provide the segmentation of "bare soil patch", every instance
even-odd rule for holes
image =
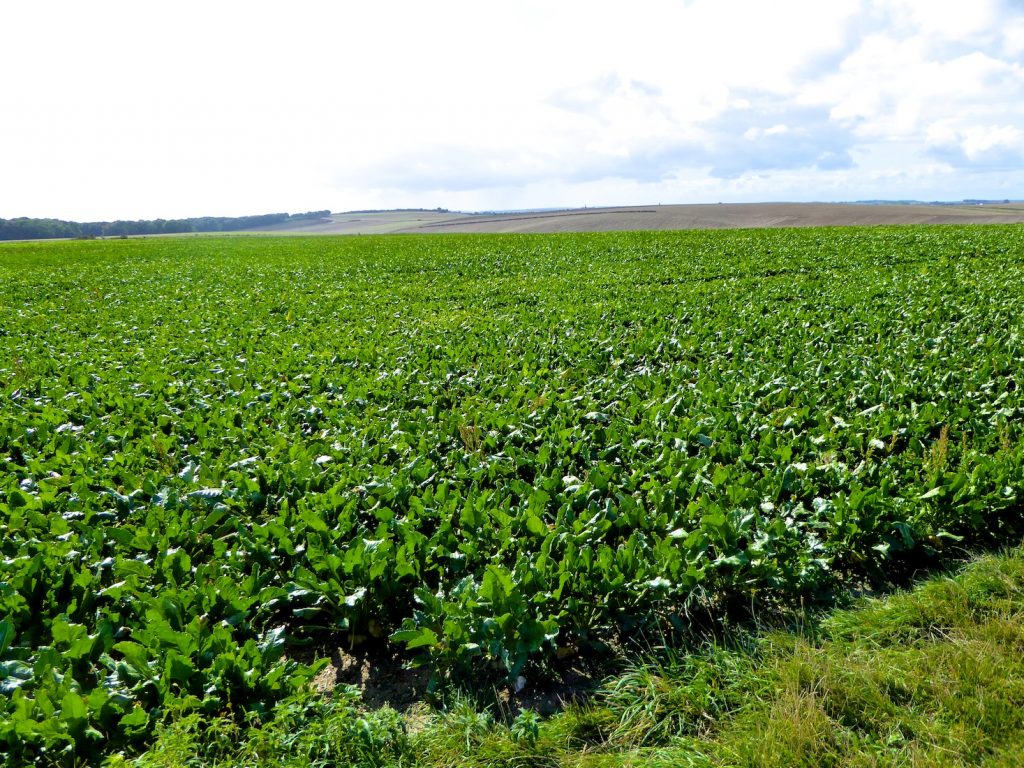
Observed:
[[[313,680],[314,688],[326,692],[340,685],[353,685],[361,691],[364,704],[371,710],[387,705],[398,711],[405,711],[425,699],[430,676],[428,671],[422,668],[407,668],[400,657],[391,653],[356,649],[352,651],[337,647],[329,656],[330,662]]]
[[[360,690],[365,707],[371,711],[386,705],[403,713],[419,707],[432,698],[428,695],[429,671],[423,668],[410,668],[402,656],[385,648],[368,649],[363,647],[348,649],[339,647],[330,652],[328,665],[313,680],[313,687],[325,693],[340,685],[351,685]],[[525,708],[548,715],[560,710],[569,703],[586,701],[611,671],[606,661],[581,655],[574,655],[560,660],[542,673],[525,674],[518,686],[501,685],[491,680],[479,680],[470,693],[480,704],[508,717],[513,717]]]

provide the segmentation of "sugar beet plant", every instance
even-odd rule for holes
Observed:
[[[14,759],[64,761],[144,741],[157,721],[176,711],[259,716],[308,682],[317,667],[296,663],[293,644],[390,643],[442,679],[489,667],[509,679],[567,647],[591,648],[623,630],[658,635],[735,602],[825,599],[850,580],[883,579],[908,559],[957,545],[1007,541],[1019,532],[1023,467],[1020,382],[1024,361],[1024,231],[1015,226],[539,236],[312,239],[203,238],[6,245],[0,253],[0,749]]]

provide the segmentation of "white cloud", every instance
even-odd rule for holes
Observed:
[[[1024,8],[1018,0],[840,0],[641,2],[524,2],[509,6],[470,2],[353,4],[318,1],[289,6],[267,2],[41,2],[8,4],[0,14],[7,35],[0,51],[0,70],[6,74],[0,112],[0,216],[53,215],[74,218],[147,217],[411,205],[496,208],[757,198],[848,199],[855,197],[981,197],[1024,197],[1019,174],[1024,113]]]
[[[821,101],[831,100],[834,104],[830,112],[832,119],[856,124],[857,134],[866,139],[901,138],[917,134],[928,122],[965,109],[1020,112],[1014,101],[1019,94],[1024,94],[1024,72],[1019,65],[996,59],[982,52],[975,51],[946,60],[933,60],[925,55],[928,45],[920,37],[898,40],[881,36],[870,36],[860,48],[843,62],[839,72],[824,78],[810,91]]]
[[[998,30],[998,23],[1007,12],[1012,10],[1013,2],[1005,3],[998,0],[973,0],[966,2],[959,0],[897,0],[890,2],[873,2],[876,12],[887,15],[893,27],[902,30],[912,30],[929,40],[974,43],[988,42]]]
[[[779,136],[787,134],[791,132],[789,126],[782,124],[777,124],[767,128],[750,127],[743,134],[743,138],[749,141],[755,141],[763,137],[775,136]]]
[[[932,124],[927,133],[927,144],[933,155],[955,166],[980,167],[999,169],[1024,166],[1024,129],[1009,125],[960,125],[954,119]]]
[[[1003,33],[1002,48],[1006,56],[1012,59],[1019,61],[1020,57],[1024,54],[1024,15],[1019,17],[1008,19],[1003,26]]]

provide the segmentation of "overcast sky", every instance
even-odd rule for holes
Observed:
[[[30,216],[90,220],[408,207],[474,210],[596,205],[785,200],[1024,198],[1024,0],[696,0],[668,2],[340,2],[103,2],[4,2],[0,17],[0,217]]]

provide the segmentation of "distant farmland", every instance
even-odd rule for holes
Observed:
[[[1024,203],[987,203],[982,205],[811,203],[757,203],[745,204],[661,205],[496,214],[466,214],[431,211],[402,211],[371,213],[341,213],[317,220],[289,222],[255,231],[289,234],[356,234],[465,232],[470,233],[536,233],[757,228],[833,226],[866,226],[908,224],[1024,223]]]

